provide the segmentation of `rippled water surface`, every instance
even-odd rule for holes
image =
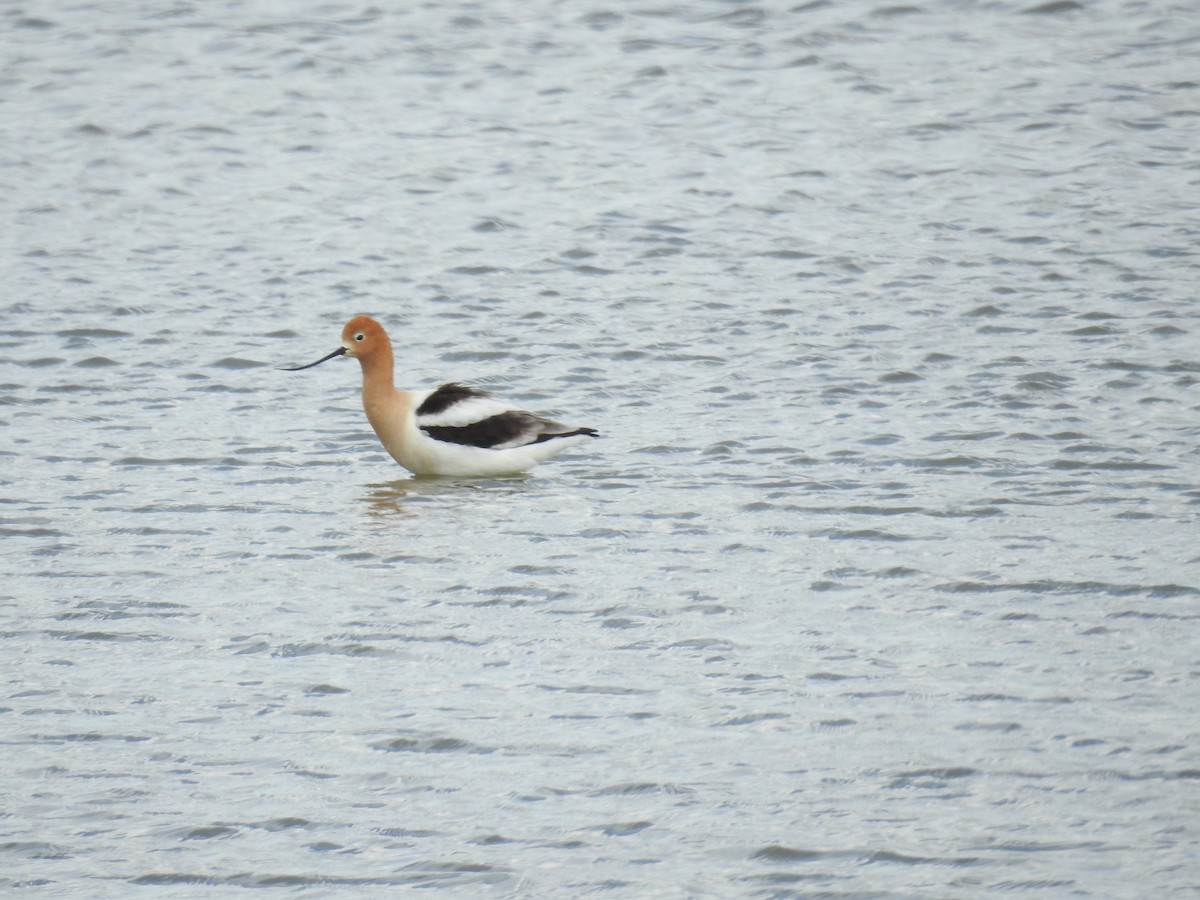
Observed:
[[[392,895],[409,886],[473,896],[1168,897],[1200,894],[1200,326],[1197,199],[1200,193],[1200,12],[1187,2],[643,4],[46,3],[0,13],[0,273],[0,672],[0,889],[16,897],[216,896],[255,886],[298,896]],[[463,379],[606,435],[519,478],[412,480],[381,451],[358,405],[358,365],[341,359],[302,373],[278,372],[336,348],[342,321],[360,311],[380,317],[398,343],[398,380],[413,387]]]

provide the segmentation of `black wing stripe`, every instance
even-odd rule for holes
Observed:
[[[579,435],[598,437],[598,432],[594,429],[584,427],[566,431],[542,431],[546,428],[563,428],[558,424],[526,412],[511,410],[468,425],[460,426],[424,426],[420,429],[433,439],[449,443],[478,447],[487,449],[507,444],[518,446]]]
[[[487,392],[458,383],[448,383],[440,386],[427,397],[416,411],[417,416],[431,416],[439,414],[459,403],[476,398],[484,398],[489,396]]]
[[[570,437],[578,435],[586,435],[592,437],[599,437],[598,431],[594,429],[585,427],[581,427],[568,432],[548,433],[539,434],[532,443],[539,443],[550,440],[560,438]]]
[[[528,435],[533,440],[541,421],[531,414],[517,411],[508,411],[464,426],[425,426],[421,429],[433,439],[450,443],[487,448],[507,443],[523,435]]]

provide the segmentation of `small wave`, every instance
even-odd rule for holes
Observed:
[[[376,742],[370,745],[375,749],[387,752],[397,752],[431,754],[460,753],[483,755],[494,753],[496,748],[483,746],[461,739],[449,737],[429,737],[421,738],[400,737],[389,740]]]
[[[1186,596],[1200,596],[1200,589],[1190,586],[1171,584],[1155,585],[1114,584],[1102,582],[1071,582],[1052,580],[1002,583],[989,583],[969,581],[954,582],[935,585],[932,589],[944,593],[993,593],[1008,592],[1038,594],[1098,594],[1119,597],[1138,595],[1162,599]]]

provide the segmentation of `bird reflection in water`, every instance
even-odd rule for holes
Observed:
[[[418,514],[420,505],[434,504],[441,498],[466,492],[485,493],[490,496],[514,492],[531,479],[523,474],[503,476],[482,481],[472,478],[448,478],[444,477],[405,479],[366,485],[367,493],[359,499],[367,504],[367,515],[378,518],[402,515],[412,517]]]
[[[392,482],[367,485],[368,493],[359,499],[367,504],[367,512],[370,516],[379,518],[390,517],[398,515],[416,515],[413,510],[406,508],[405,501],[410,493],[411,485],[405,480],[398,480]]]

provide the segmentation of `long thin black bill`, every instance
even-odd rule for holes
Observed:
[[[334,357],[346,354],[346,348],[340,347],[326,356],[310,364],[298,367],[280,367],[285,371],[298,371],[310,368],[320,364]]]

